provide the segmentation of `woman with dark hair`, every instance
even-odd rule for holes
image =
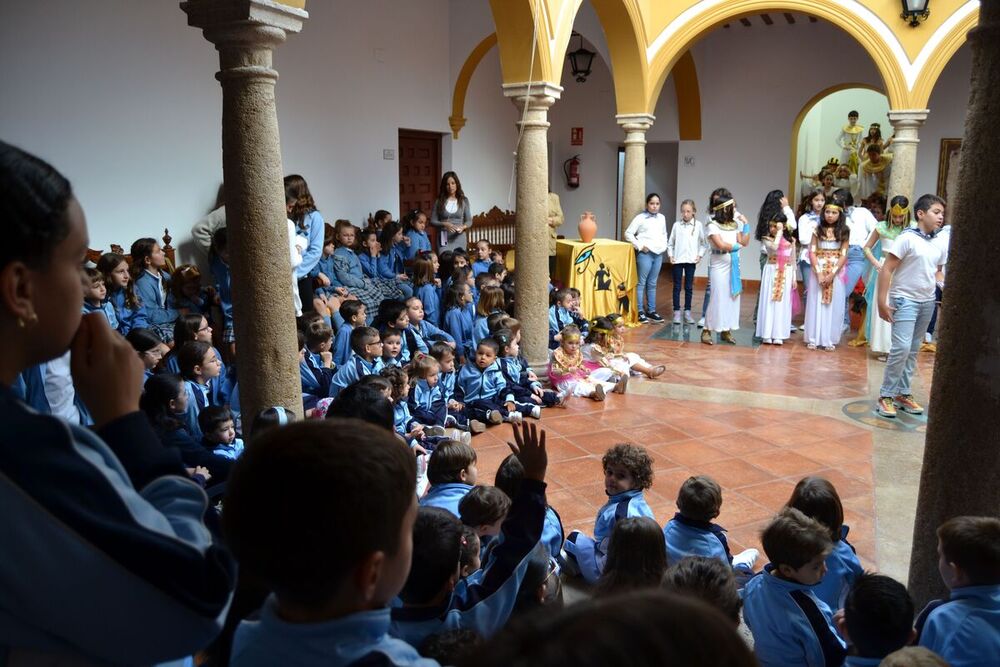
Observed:
[[[701,342],[710,345],[714,345],[712,332],[718,332],[720,341],[733,345],[737,344],[731,332],[739,328],[740,302],[742,287],[739,250],[749,243],[750,224],[738,221],[734,198],[713,193],[710,204],[712,218],[706,231],[712,254],[709,269],[710,283],[715,286],[715,292],[708,305]]]
[[[454,250],[458,248],[466,249],[468,245],[467,231],[472,225],[472,216],[470,204],[462,189],[460,181],[455,171],[448,171],[442,176],[438,197],[432,208],[430,224],[439,229],[438,251],[449,250]]]
[[[305,179],[299,175],[294,174],[284,177],[286,208],[288,219],[294,223],[296,236],[302,237],[300,243],[305,246],[300,263],[294,269],[295,277],[298,281],[299,295],[302,303],[311,304],[313,300],[312,280],[309,276],[321,258],[324,244],[325,222],[317,208]]]
[[[772,190],[767,194],[759,212],[754,238],[761,244],[759,257],[762,280],[765,266],[769,260],[769,252],[764,241],[764,237],[771,237],[771,224],[779,214],[784,214],[783,228],[790,231],[795,231],[797,217],[782,190]],[[753,315],[753,321],[756,325],[761,297],[761,291],[759,291]]]
[[[130,344],[112,332],[103,313],[81,317],[82,290],[81,269],[88,246],[87,222],[67,180],[45,161],[0,141],[0,214],[5,238],[0,253],[0,424],[0,462],[4,565],[0,577],[2,627],[0,651],[10,662],[90,662],[124,664],[148,664],[183,658],[204,647],[219,632],[231,595],[236,566],[225,550],[215,545],[203,519],[208,505],[203,490],[189,478],[176,453],[164,448],[138,408],[143,364]],[[93,415],[93,431],[29,409],[10,388],[24,370],[71,351],[75,388]]]

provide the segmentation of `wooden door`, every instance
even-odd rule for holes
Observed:
[[[413,209],[421,209],[430,217],[431,209],[436,199],[441,176],[441,134],[422,131],[400,129],[399,134],[399,166],[400,212],[401,217]]]

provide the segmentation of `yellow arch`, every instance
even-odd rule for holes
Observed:
[[[790,197],[795,191],[795,185],[797,178],[797,152],[800,128],[805,118],[815,105],[824,98],[838,91],[853,88],[861,88],[884,94],[884,90],[866,83],[844,83],[832,86],[821,91],[812,97],[801,109],[793,123],[789,167],[789,188],[786,192]]]
[[[979,16],[978,7],[956,25],[942,40],[923,66],[917,78],[911,97],[914,109],[928,109],[929,99],[937,81],[947,64],[962,45],[966,42],[968,32],[978,24]]]
[[[497,44],[497,33],[492,33],[478,44],[468,56],[459,73],[453,94],[452,112],[449,121],[454,139],[458,139],[459,133],[464,126],[467,120],[464,116],[464,105],[469,84],[475,71],[485,54]]]
[[[503,82],[508,84],[532,81],[558,81],[558,72],[554,72],[548,47],[552,33],[544,0],[490,0],[491,8],[498,41]],[[532,58],[532,42],[536,26],[538,33]],[[540,10],[537,19],[534,9]]]
[[[894,56],[877,30],[863,21],[856,20],[854,16],[843,12],[843,7],[835,0],[728,0],[712,7],[695,16],[682,25],[655,55],[650,69],[651,85],[650,96],[647,102],[647,112],[651,112],[671,70],[684,52],[703,36],[719,25],[745,15],[778,10],[799,12],[825,19],[851,35],[872,58],[884,82],[891,108],[898,109],[915,108],[909,104],[909,94],[905,78]]]
[[[700,88],[695,63],[690,51],[686,51],[677,61],[672,70],[677,101],[679,140],[701,140],[702,136],[700,92]]]
[[[647,94],[648,66],[645,55],[641,10],[635,0],[591,0],[604,31],[611,61],[615,91],[617,114],[644,113]],[[572,29],[571,24],[567,33],[567,40]],[[578,10],[582,0],[578,0],[576,10]],[[563,69],[560,59],[559,72]],[[559,53],[566,53],[564,47]]]

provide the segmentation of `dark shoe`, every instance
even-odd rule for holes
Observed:
[[[724,331],[720,333],[720,340],[728,344],[732,345],[736,345],[737,343],[731,331]]]
[[[713,345],[715,344],[713,339],[712,332],[707,329],[703,329],[701,336],[701,342],[708,345]]]
[[[654,311],[645,313],[649,321],[655,324],[661,324],[665,322],[664,318]]]
[[[645,312],[639,310],[637,318],[639,323],[647,323],[647,316]]]

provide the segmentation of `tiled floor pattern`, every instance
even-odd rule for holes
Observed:
[[[549,435],[549,502],[560,514],[566,529],[592,530],[596,511],[606,501],[600,457],[610,445],[628,441],[647,447],[655,459],[655,481],[646,498],[661,525],[673,515],[677,488],[691,474],[709,474],[723,486],[724,502],[718,523],[728,529],[731,548],[759,547],[759,532],[768,519],[787,500],[796,481],[808,474],[822,475],[834,483],[843,501],[851,541],[866,568],[877,565],[875,533],[876,517],[872,456],[877,417],[871,425],[840,408],[870,399],[868,351],[840,344],[835,352],[807,351],[798,332],[783,347],[707,346],[700,343],[700,330],[692,326],[688,340],[663,340],[662,328],[674,325],[646,325],[628,332],[627,350],[637,352],[654,364],[665,364],[669,370],[656,381],[633,377],[631,394],[610,396],[603,404],[575,397],[566,408],[545,410],[541,423]],[[482,484],[491,482],[496,468],[509,451],[505,443],[510,428],[503,425],[475,438]],[[741,404],[745,392],[814,400],[784,409],[751,408]],[[739,391],[721,392],[715,402],[681,398],[685,386]],[[743,296],[743,321],[749,329],[756,293],[749,289]],[[660,312],[669,319],[670,283],[660,280]],[[929,384],[933,355],[922,355],[917,372]],[[824,416],[801,406],[831,400]],[[670,399],[648,394],[665,393],[669,387]],[[880,374],[882,365],[871,366]]]

